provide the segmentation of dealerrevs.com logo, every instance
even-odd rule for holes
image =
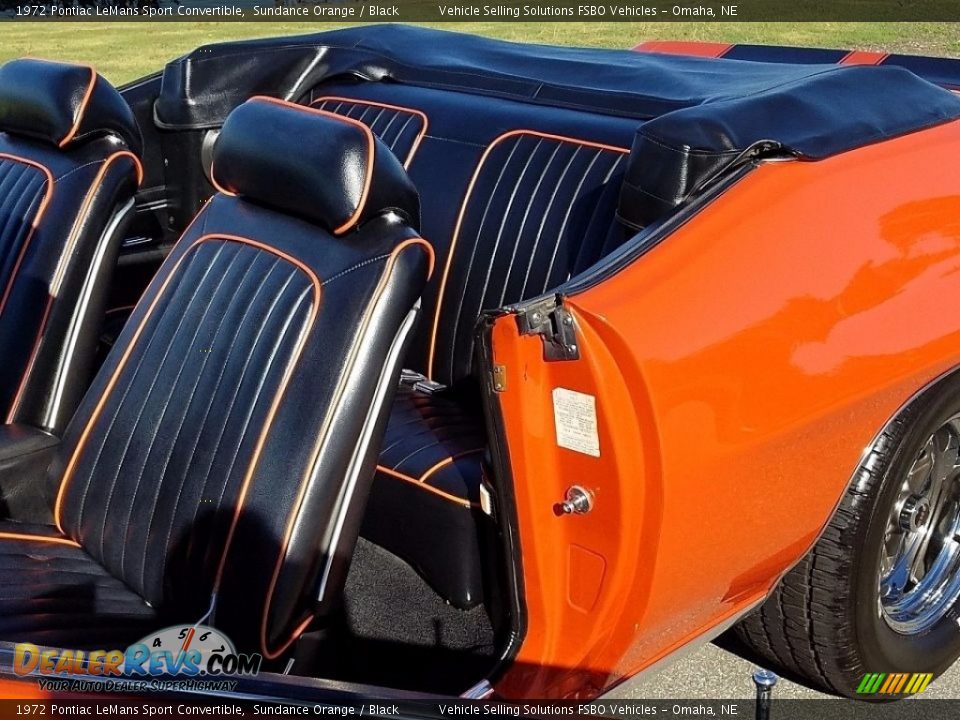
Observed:
[[[130,684],[122,681],[173,677],[193,679],[203,676],[209,678],[240,675],[251,676],[259,673],[262,657],[258,654],[238,654],[231,640],[214,628],[202,625],[169,627],[148,636],[124,649],[81,650],[42,648],[28,643],[17,643],[14,654],[14,670],[17,675],[62,679],[67,681],[81,679],[96,681],[99,689],[131,690]],[[160,684],[148,687],[138,682],[136,689],[169,689]]]

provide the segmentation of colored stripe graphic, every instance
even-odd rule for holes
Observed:
[[[867,673],[863,677],[856,690],[856,694],[917,694],[924,691],[933,679],[933,673]]]

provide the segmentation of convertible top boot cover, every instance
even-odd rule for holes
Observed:
[[[420,202],[399,161],[362,125],[329,114],[268,99],[253,99],[230,114],[214,152],[215,180],[222,191],[209,202],[177,244],[135,311],[68,429],[51,477],[59,482],[54,509],[66,561],[35,559],[24,547],[29,541],[0,534],[0,567],[16,565],[31,580],[19,605],[0,599],[0,639],[28,641],[38,633],[70,646],[77,622],[103,627],[116,610],[118,631],[132,635],[176,621],[204,621],[229,634],[238,646],[274,658],[283,653],[315,616],[325,614],[338,599],[357,532],[417,302],[432,265],[432,249],[414,230]],[[51,614],[38,618],[31,602],[50,597],[63,598]],[[60,588],[60,561],[85,582]]]
[[[23,423],[60,433],[75,410],[92,375],[94,356],[111,274],[127,222],[132,218],[134,197],[142,171],[140,164],[141,136],[131,109],[116,90],[90,67],[26,59],[10,61],[0,69],[0,353],[0,421]]]

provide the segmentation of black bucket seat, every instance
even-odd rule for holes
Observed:
[[[328,113],[257,97],[237,109],[228,117],[214,152],[214,176],[220,191],[195,218],[142,298],[68,428],[49,475],[56,526],[39,527],[0,522],[0,640],[77,647],[116,647],[172,622],[205,620],[230,635],[238,646],[274,658],[282,655],[308,625],[336,602],[352,552],[403,357],[434,254],[418,233],[419,199],[399,161],[362,124]]]
[[[96,344],[109,286],[123,234],[134,213],[134,196],[141,178],[141,135],[132,111],[119,93],[90,67],[29,59],[9,61],[0,70],[0,355],[0,421],[25,424],[57,432],[62,431],[75,410],[92,375]]]

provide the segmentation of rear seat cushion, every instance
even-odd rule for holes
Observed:
[[[482,598],[479,528],[490,522],[480,509],[480,489],[486,437],[481,410],[476,399],[445,393],[425,394],[402,385],[393,407],[378,465],[376,479],[361,532],[363,536],[399,556],[415,568],[440,595],[457,607],[466,608],[476,605]]]

